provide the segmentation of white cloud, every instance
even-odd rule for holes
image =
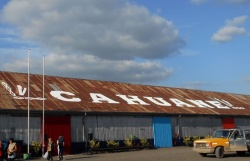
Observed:
[[[228,20],[226,21],[226,25],[218,30],[217,32],[213,34],[212,39],[213,41],[222,42],[230,41],[234,36],[247,34],[247,32],[244,27],[240,27],[240,25],[244,24],[247,18],[247,16],[238,16],[240,17],[236,17],[231,20]]]
[[[246,20],[248,17],[249,16],[238,16],[240,17],[236,17],[231,20],[227,20],[226,23],[227,26],[235,26],[239,25],[244,24]]]
[[[248,0],[191,0],[189,1],[193,4],[202,4],[212,2],[228,4],[250,4],[250,1]]]
[[[209,0],[190,0],[191,3],[196,4],[201,4],[207,2]]]
[[[250,1],[248,0],[222,0],[220,1],[228,3],[241,4],[245,4],[246,3],[250,4]]]
[[[156,82],[166,78],[171,75],[173,71],[171,68],[167,69],[159,63],[153,62],[146,62],[138,63],[133,60],[106,60],[90,55],[85,55],[81,57],[77,55],[70,55],[72,56],[64,55],[60,55],[52,53],[45,57],[45,73],[51,75],[56,75],[58,76],[67,75],[67,77],[73,77],[93,79],[100,80],[98,79],[105,78],[101,80],[124,82],[137,83],[143,83]],[[16,60],[11,63],[5,63],[3,68],[10,70],[18,70],[18,72],[27,72],[27,61],[20,60]],[[42,60],[37,58],[30,59],[30,63],[31,73],[33,73],[40,70],[40,75],[42,72]]]
[[[246,33],[245,29],[243,28],[241,28],[233,26],[227,26],[223,27],[223,28],[219,30],[213,35],[212,40],[220,42],[223,42],[230,41],[234,35],[241,35]]]
[[[145,7],[134,5],[125,0],[107,0],[103,1],[95,0],[52,0],[31,0],[24,0],[20,1],[10,1],[4,8],[1,19],[6,23],[16,26],[20,34],[22,40],[35,42],[49,53],[46,57],[46,65],[48,69],[48,74],[106,80],[128,82],[150,82],[164,80],[172,73],[172,68],[169,69],[155,62],[144,61],[139,63],[135,59],[148,60],[160,59],[179,52],[185,44],[184,40],[180,36],[173,23],[159,16],[151,14]],[[22,63],[23,60],[18,60],[13,63],[5,62],[3,68],[9,70],[26,71],[25,63]],[[33,69],[38,69],[42,64],[37,62],[33,64]]]
[[[248,82],[250,82],[250,76],[247,76],[243,78],[243,81]]]
[[[195,81],[193,82],[189,82],[185,83],[185,86],[184,84],[183,88],[192,89],[200,89],[203,87],[201,86],[209,85],[207,83],[199,81]]]
[[[11,1],[4,11],[4,20],[17,26],[21,32],[22,38],[32,40],[38,42],[45,47],[57,52],[70,53],[89,54],[106,59],[132,59],[135,57],[139,57],[148,59],[161,58],[165,57],[179,50],[185,44],[179,36],[178,31],[171,22],[166,20],[159,16],[151,15],[146,8],[139,6],[132,5],[128,3],[119,3],[123,1],[108,0],[104,1],[94,0],[89,1],[75,0],[71,1],[65,0],[56,0],[52,2],[49,0],[35,0],[31,1],[24,0],[20,1]]]

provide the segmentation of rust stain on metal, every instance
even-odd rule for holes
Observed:
[[[130,113],[171,114],[184,114],[197,115],[201,114],[210,115],[250,115],[250,96],[237,94],[205,91],[197,90],[174,88],[155,86],[133,84],[113,82],[80,79],[50,76],[45,76],[45,110],[50,111],[65,111],[86,112],[123,113]],[[0,79],[1,83],[0,88],[0,109],[5,110],[27,110],[27,74],[23,73],[4,72],[0,72]],[[42,100],[37,98],[42,98],[43,94],[43,88],[42,75],[30,74],[30,97],[35,99],[30,99],[31,111],[42,111]],[[63,97],[69,99],[78,98],[81,100],[76,102],[64,101],[61,100],[52,96],[50,92],[56,89],[59,91],[71,92],[73,95],[62,94]],[[111,103],[106,100],[98,102],[94,102],[90,94],[100,94],[105,97],[116,102],[117,103]],[[191,100],[201,101],[210,107],[203,107],[200,103],[200,107]],[[132,104],[117,95],[125,95],[128,99],[136,100]],[[227,106],[229,109],[217,108],[214,103],[219,103],[223,106]],[[153,98],[155,102],[153,102],[147,97]],[[139,98],[142,102],[137,102]],[[165,103],[165,105],[159,104],[161,103]]]

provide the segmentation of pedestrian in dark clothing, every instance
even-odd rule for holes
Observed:
[[[57,141],[58,155],[58,160],[63,160],[63,156],[64,142],[64,137],[63,136],[59,136],[58,140]]]

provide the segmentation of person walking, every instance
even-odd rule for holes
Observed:
[[[51,161],[53,161],[53,156],[54,148],[54,144],[52,138],[49,138],[48,141],[47,152],[48,150],[48,158],[47,159]]]
[[[64,142],[64,137],[63,136],[59,136],[58,140],[57,141],[58,155],[58,160],[63,160],[63,156]]]
[[[16,143],[15,143],[13,138],[9,139],[9,144],[7,150],[8,157],[8,161],[14,161],[15,160],[17,148]]]

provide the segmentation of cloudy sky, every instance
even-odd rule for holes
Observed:
[[[35,74],[42,74],[43,62],[43,56],[45,56],[45,74],[57,76],[109,81],[193,89],[250,95],[250,0],[186,0],[180,1],[164,0],[54,0],[0,0],[0,71],[6,71],[27,73],[27,62],[28,49],[30,49],[30,73]]]

